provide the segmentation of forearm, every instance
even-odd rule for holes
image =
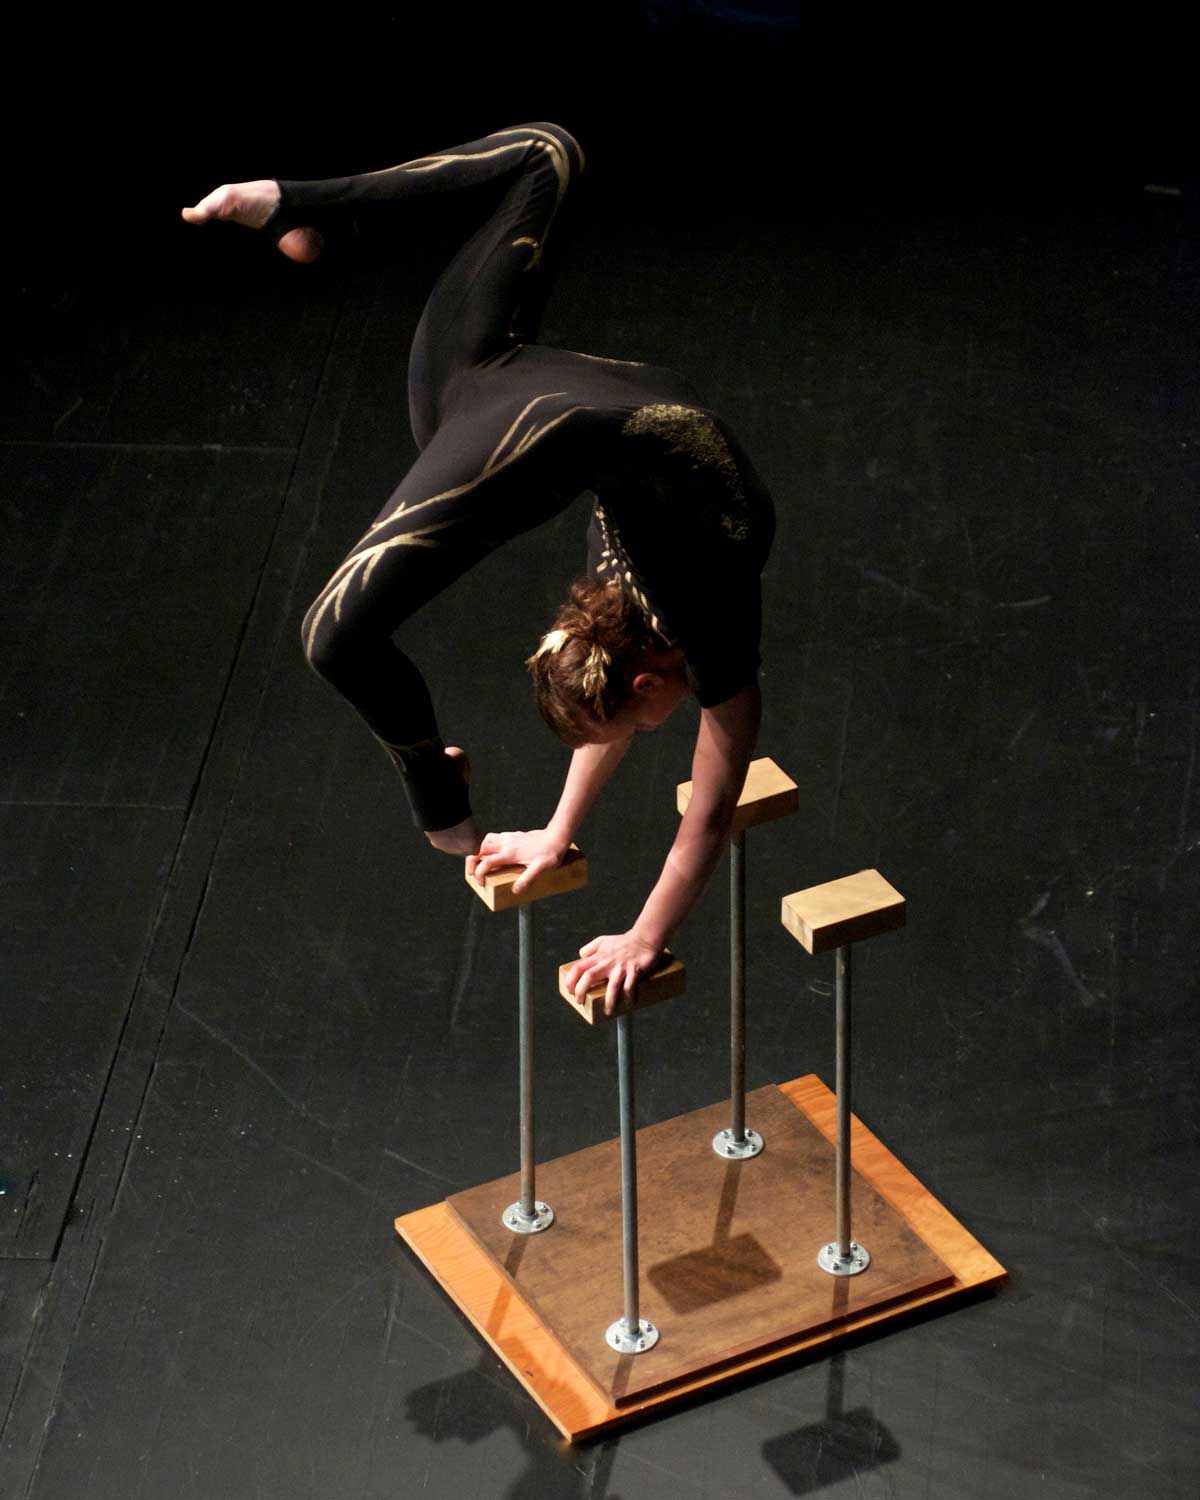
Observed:
[[[635,935],[656,949],[664,947],[695,905],[728,845],[733,812],[731,807],[725,812],[691,819],[685,814],[659,877],[632,929]]]
[[[574,752],[556,811],[547,826],[547,831],[566,845],[570,843],[601,791],[610,779],[627,751],[632,738],[625,738],[602,744],[590,744],[579,747]]]
[[[761,716],[761,696],[755,683],[722,705],[703,711],[693,761],[692,794],[660,876],[632,929],[639,938],[656,948],[663,947],[694,906],[728,844],[736,808],[756,740]]]

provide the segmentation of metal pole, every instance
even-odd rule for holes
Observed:
[[[519,1010],[521,1178],[520,1209],[527,1219],[535,1215],[535,1144],[533,1069],[533,1017],[532,1010],[534,949],[532,925],[532,906],[527,905],[519,908]]]
[[[635,1104],[632,1021],[631,1016],[621,1016],[617,1023],[622,1189],[624,1300],[624,1323],[626,1334],[634,1335],[639,1326],[638,1209],[637,1192]]]
[[[835,1192],[836,1238],[819,1252],[818,1261],[822,1268],[834,1275],[845,1276],[858,1274],[870,1264],[870,1254],[851,1238],[851,1149],[850,1128],[851,1106],[851,947],[846,943],[836,949],[836,1147]]]
[[[731,1124],[713,1138],[713,1150],[727,1160],[756,1156],[763,1148],[762,1136],[745,1125],[746,991],[746,948],[745,939],[746,873],[745,830],[739,830],[732,835],[730,847],[730,1076]]]
[[[537,1202],[535,1187],[535,1155],[533,1028],[534,958],[533,909],[529,904],[519,907],[519,1036],[521,1176],[519,1200],[504,1211],[502,1222],[515,1233],[535,1233],[548,1228],[554,1219],[553,1211],[544,1203]]]
[[[623,1353],[641,1353],[657,1344],[659,1335],[655,1326],[639,1316],[638,1220],[633,1029],[633,1016],[625,1013],[616,1021],[621,1156],[624,1299],[624,1315],[606,1329],[606,1338],[611,1347]]]
[[[731,1015],[731,1135],[735,1145],[744,1145],[745,1139],[745,833],[741,830],[733,835],[730,850]]]
[[[839,1259],[848,1259],[850,1252],[850,1112],[851,1068],[850,1057],[851,1031],[850,1008],[851,973],[851,952],[848,943],[836,949],[835,977],[836,985],[836,1130],[836,1236]]]

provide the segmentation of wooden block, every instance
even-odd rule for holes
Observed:
[[[872,869],[784,896],[782,903],[782,924],[812,955],[904,926],[906,901],[877,871]]]
[[[750,763],[734,816],[732,832],[739,832],[797,811],[799,806],[798,786],[769,758],[761,758]],[[677,807],[681,816],[691,802],[693,782],[687,781],[677,786]]]
[[[578,1364],[520,1289],[528,1241],[549,1241],[562,1225],[543,1237],[511,1237],[500,1263],[470,1231],[450,1203],[441,1203],[406,1214],[394,1221],[400,1235],[562,1434],[572,1441],[592,1438],[634,1418],[704,1392],[756,1369],[827,1347],[848,1336],[875,1328],[885,1329],[891,1321],[998,1285],[1006,1271],[857,1118],[851,1117],[854,1168],[949,1269],[950,1279],[873,1306],[851,1306],[850,1288],[871,1276],[826,1282],[833,1319],[822,1318],[816,1327],[765,1343],[703,1371],[617,1402]],[[783,1096],[832,1143],[836,1132],[836,1097],[813,1075],[780,1086]],[[721,1206],[715,1217],[739,1245],[745,1237],[735,1206],[734,1218]],[[809,1195],[804,1182],[789,1182],[779,1201],[803,1205]],[[831,1193],[832,1159],[822,1168],[820,1192]],[[679,1286],[690,1263],[675,1251],[674,1272]],[[647,1286],[655,1290],[649,1273],[658,1262],[647,1253]],[[615,1187],[606,1211],[615,1217],[618,1198]],[[664,1318],[663,1345],[669,1337],[671,1322]],[[760,1244],[778,1265],[780,1256]],[[769,1157],[766,1153],[753,1164],[759,1168]],[[768,1264],[762,1255],[748,1265]],[[603,1262],[619,1259],[613,1250]]]
[[[611,1016],[605,1014],[604,1001],[608,981],[599,982],[588,991],[583,1001],[577,1001],[574,994],[566,986],[565,975],[575,961],[559,966],[559,992],[589,1024],[615,1019],[621,1015],[644,1009],[682,993],[685,987],[685,965],[664,948],[659,967],[647,976],[643,976],[637,984],[631,1001],[622,995]]]
[[[543,898],[580,889],[588,884],[587,859],[573,843],[560,865],[542,873],[518,894],[513,894],[512,885],[526,868],[518,864],[496,868],[486,873],[481,881],[466,875],[467,883],[492,911],[501,911],[522,906]]]

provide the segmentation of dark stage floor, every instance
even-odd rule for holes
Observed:
[[[796,777],[803,812],[751,836],[749,1086],[816,1072],[832,1084],[832,960],[808,960],[777,921],[782,893],[875,865],[909,898],[909,927],[865,947],[857,964],[856,1111],[1010,1270],[1005,1289],[570,1450],[392,1233],[392,1217],[515,1168],[515,923],[486,915],[453,861],[430,853],[408,823],[393,770],[355,717],[304,665],[301,613],[412,458],[402,395],[406,343],[451,230],[382,227],[341,258],[305,271],[239,230],[164,235],[169,275],[128,264],[110,285],[33,276],[18,297],[23,355],[3,415],[6,618],[2,718],[4,1021],[0,1066],[0,1491],[32,1500],[416,1496],[652,1500],[780,1496],[1194,1500],[1200,1480],[1195,923],[1200,884],[1195,357],[1198,254],[1183,201],[1137,187],[1058,202],[874,207],[820,196],[777,219],[707,201],[585,204],[544,341],[685,369],[731,422],[777,497],[781,528],[766,578],[764,753]],[[414,621],[406,642],[435,685],[446,732],[475,753],[479,809],[490,826],[530,826],[548,815],[567,756],[539,724],[520,666],[583,552],[584,504],[481,565]],[[553,968],[588,937],[630,922],[669,842],[695,724],[693,709],[642,741],[580,839],[593,863],[588,892],[541,907],[541,1151],[557,1157],[616,1132],[610,1037],[591,1034],[554,995]],[[721,877],[675,944],[692,972],[688,996],[647,1014],[639,1029],[643,1123],[711,1104],[724,1090],[725,895]]]

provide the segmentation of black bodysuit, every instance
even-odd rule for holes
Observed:
[[[281,202],[271,226],[277,235],[348,205],[495,183],[504,191],[499,205],[452,261],[433,290],[414,336],[409,367],[410,416],[420,455],[371,527],[349,553],[304,617],[303,642],[309,663],[352,702],[401,770],[418,827],[449,827],[470,815],[466,789],[440,738],[425,681],[390,638],[403,621],[496,546],[550,518],[584,493],[592,499],[588,570],[619,581],[664,640],[684,651],[690,683],[703,707],[720,703],[756,679],[761,614],[759,577],[775,532],[772,501],[731,433],[685,380],[665,368],[598,358],[533,343],[549,286],[559,209],[584,162],[576,141],[558,126],[534,123],[382,171],[320,182],[280,182]]]

